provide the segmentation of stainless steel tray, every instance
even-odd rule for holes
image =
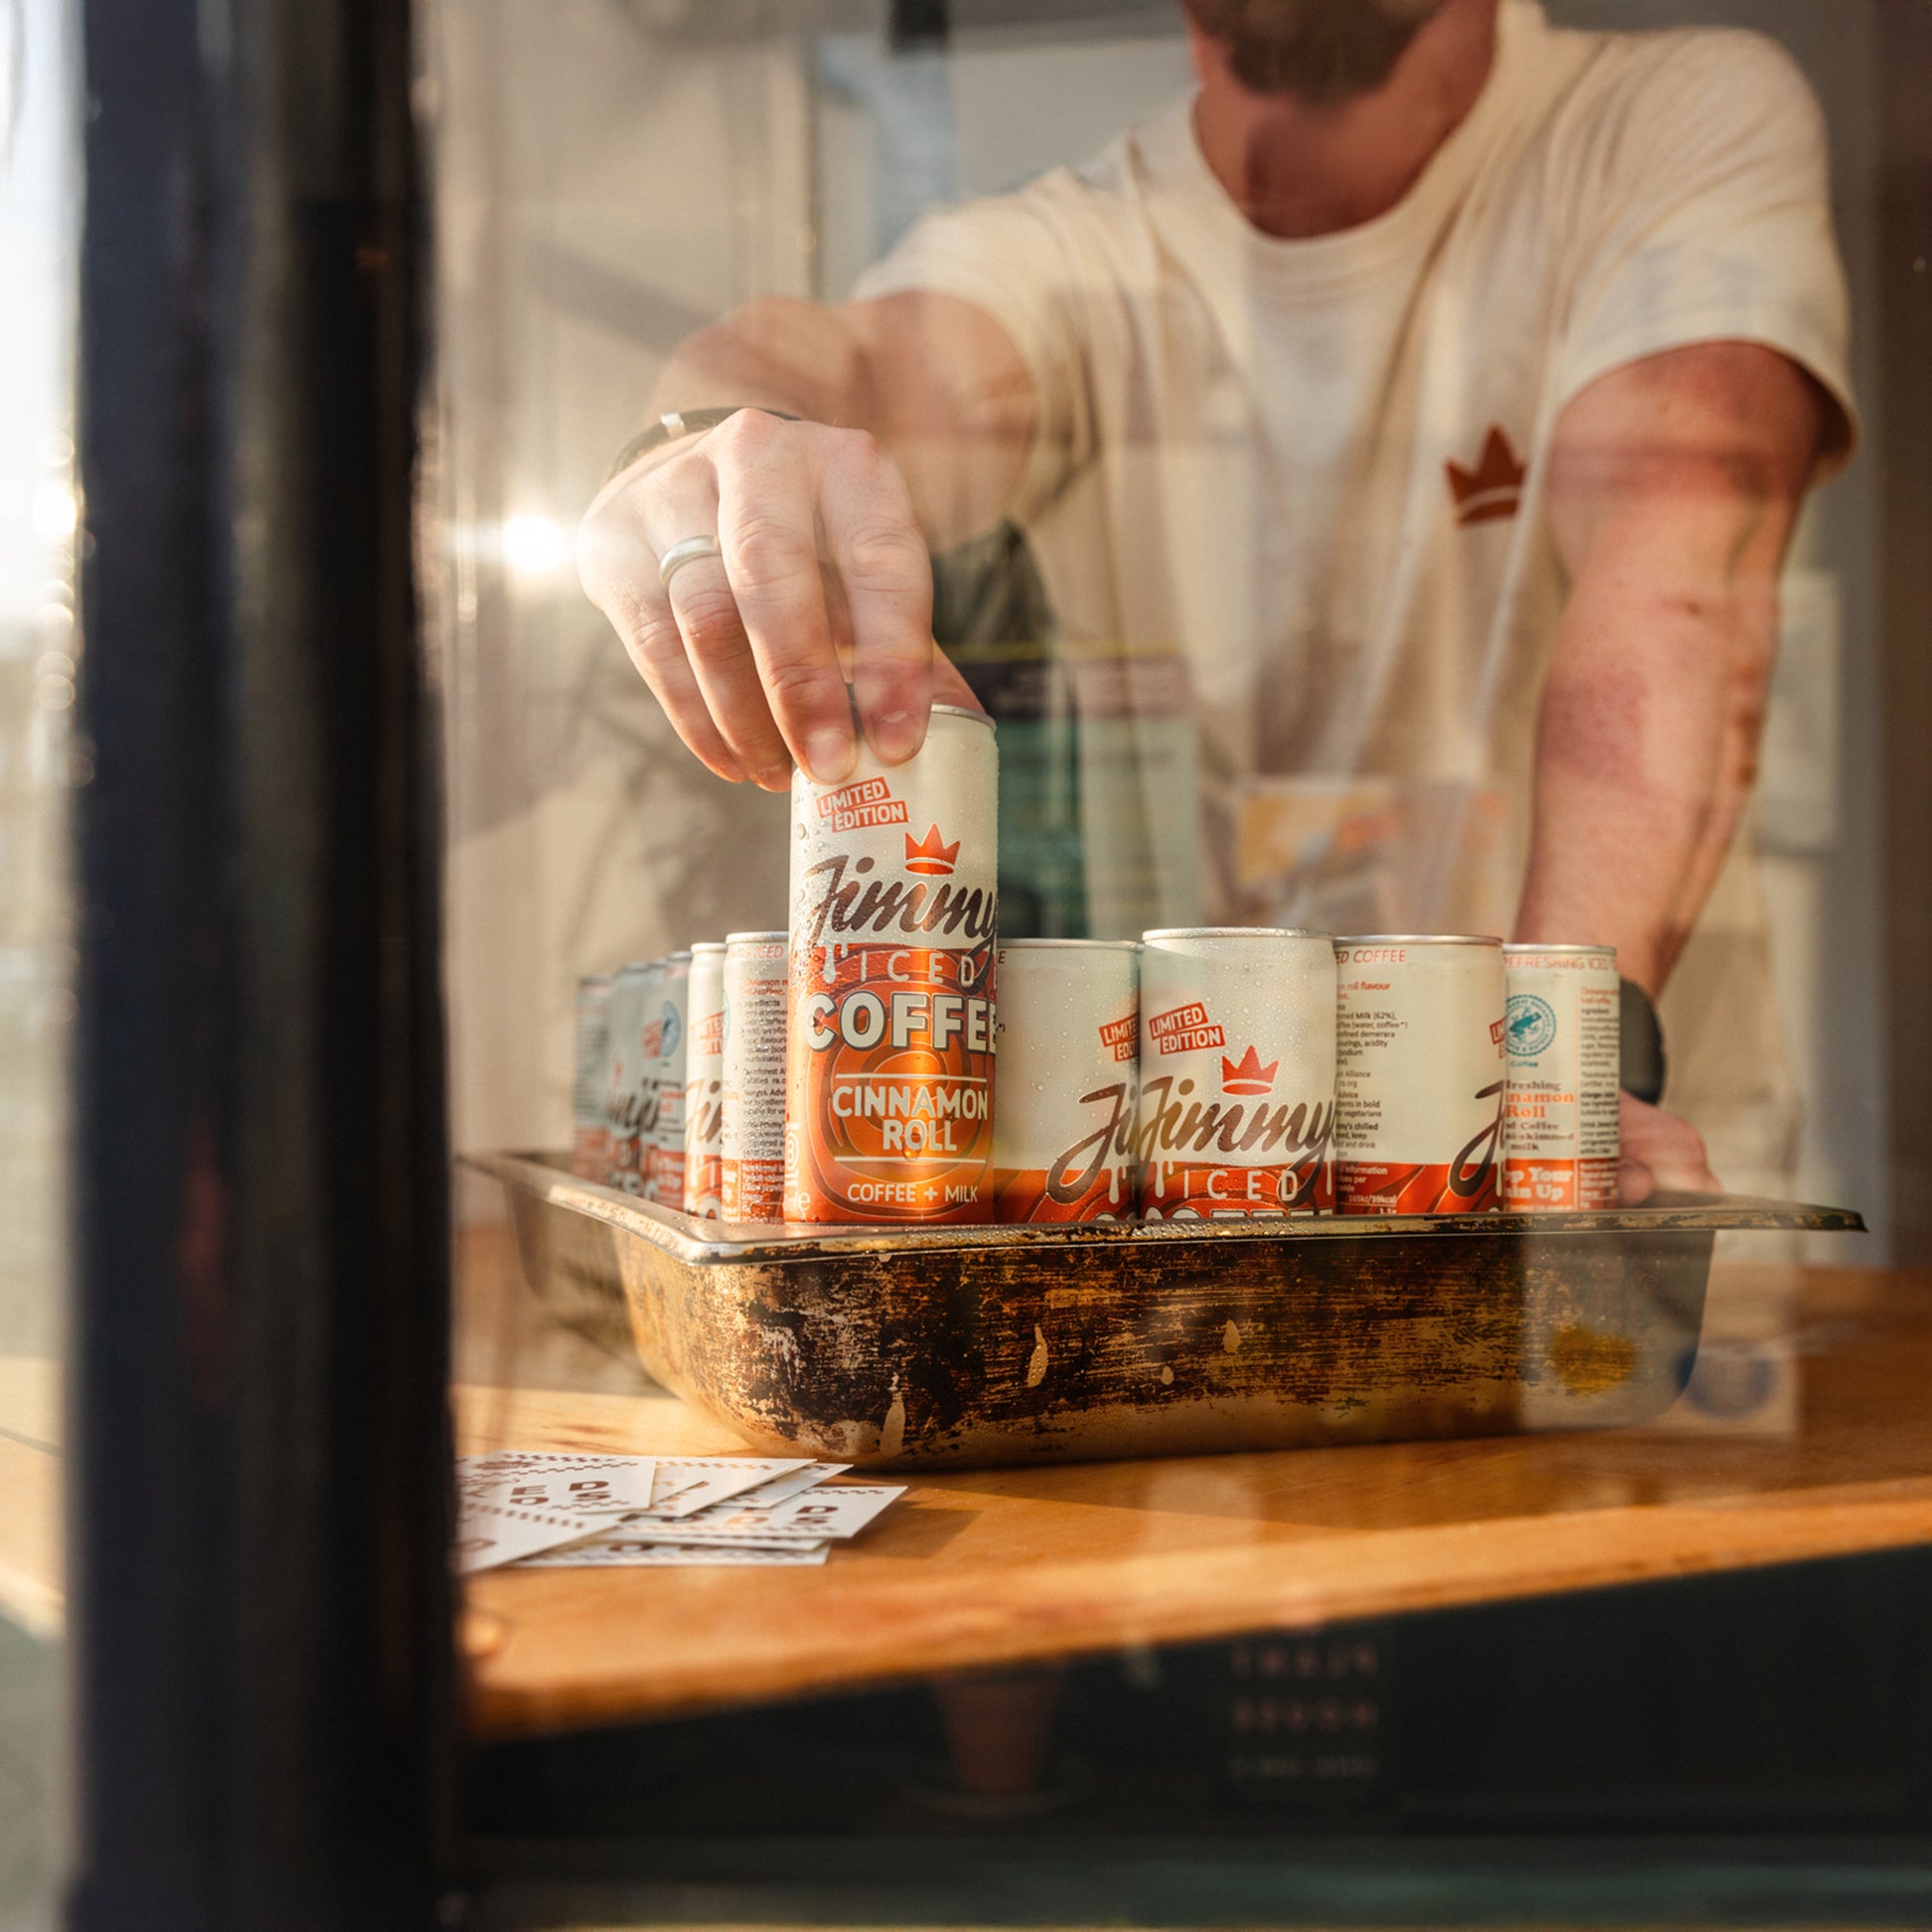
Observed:
[[[954,1466],[1271,1449],[1638,1424],[1658,1416],[1682,1390],[1696,1351],[1715,1234],[1731,1229],[1862,1231],[1858,1213],[1746,1197],[1677,1196],[1613,1212],[897,1229],[755,1226],[704,1222],[572,1177],[562,1157],[510,1154],[470,1158],[504,1184],[529,1285],[560,1316],[611,1338],[621,1319],[651,1376],[761,1449],[806,1452],[874,1467]]]

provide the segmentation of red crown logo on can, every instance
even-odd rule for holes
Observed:
[[[947,845],[942,843],[940,831],[935,822],[929,829],[923,840],[915,842],[909,833],[903,834],[905,847],[904,870],[914,873],[933,876],[951,876],[960,848],[959,840]]]
[[[1238,1064],[1222,1056],[1222,1086],[1225,1094],[1262,1095],[1271,1091],[1279,1068],[1279,1060],[1262,1066],[1256,1048],[1251,1044]]]

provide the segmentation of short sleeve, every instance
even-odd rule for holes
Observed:
[[[1029,368],[1038,400],[1038,430],[1009,512],[1023,522],[1056,496],[1069,476],[1093,455],[1094,427],[1086,364],[1077,253],[1059,203],[1083,191],[1063,169],[1019,192],[934,212],[920,219],[885,258],[861,275],[853,293],[860,301],[912,290],[947,294],[976,305],[1006,331]]]
[[[1573,204],[1585,211],[1558,366],[1559,404],[1598,377],[1639,358],[1699,343],[1736,339],[1776,348],[1808,371],[1837,404],[1840,418],[1826,433],[1826,459],[1836,469],[1848,458],[1856,436],[1856,405],[1849,374],[1849,297],[1831,220],[1826,130],[1815,96],[1790,58],[1771,42],[1741,31],[1663,34],[1643,45],[1592,121],[1591,138],[1578,159]]]

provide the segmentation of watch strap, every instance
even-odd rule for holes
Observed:
[[[604,480],[607,484],[644,455],[657,448],[716,427],[743,409],[754,408],[784,421],[797,422],[801,418],[761,404],[736,404],[668,412],[661,415],[624,445],[614,460]]]
[[[1663,1030],[1654,1004],[1645,990],[1627,978],[1619,979],[1619,1086],[1638,1100],[1655,1105],[1661,1100],[1667,1076],[1668,1064]]]

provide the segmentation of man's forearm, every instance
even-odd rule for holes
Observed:
[[[1573,593],[1539,714],[1531,851],[1514,936],[1527,942],[1614,944],[1622,972],[1654,995],[1660,992],[1715,883],[1741,819],[1751,783],[1775,637],[1775,600],[1768,588],[1711,599],[1626,592],[1584,580]]]

